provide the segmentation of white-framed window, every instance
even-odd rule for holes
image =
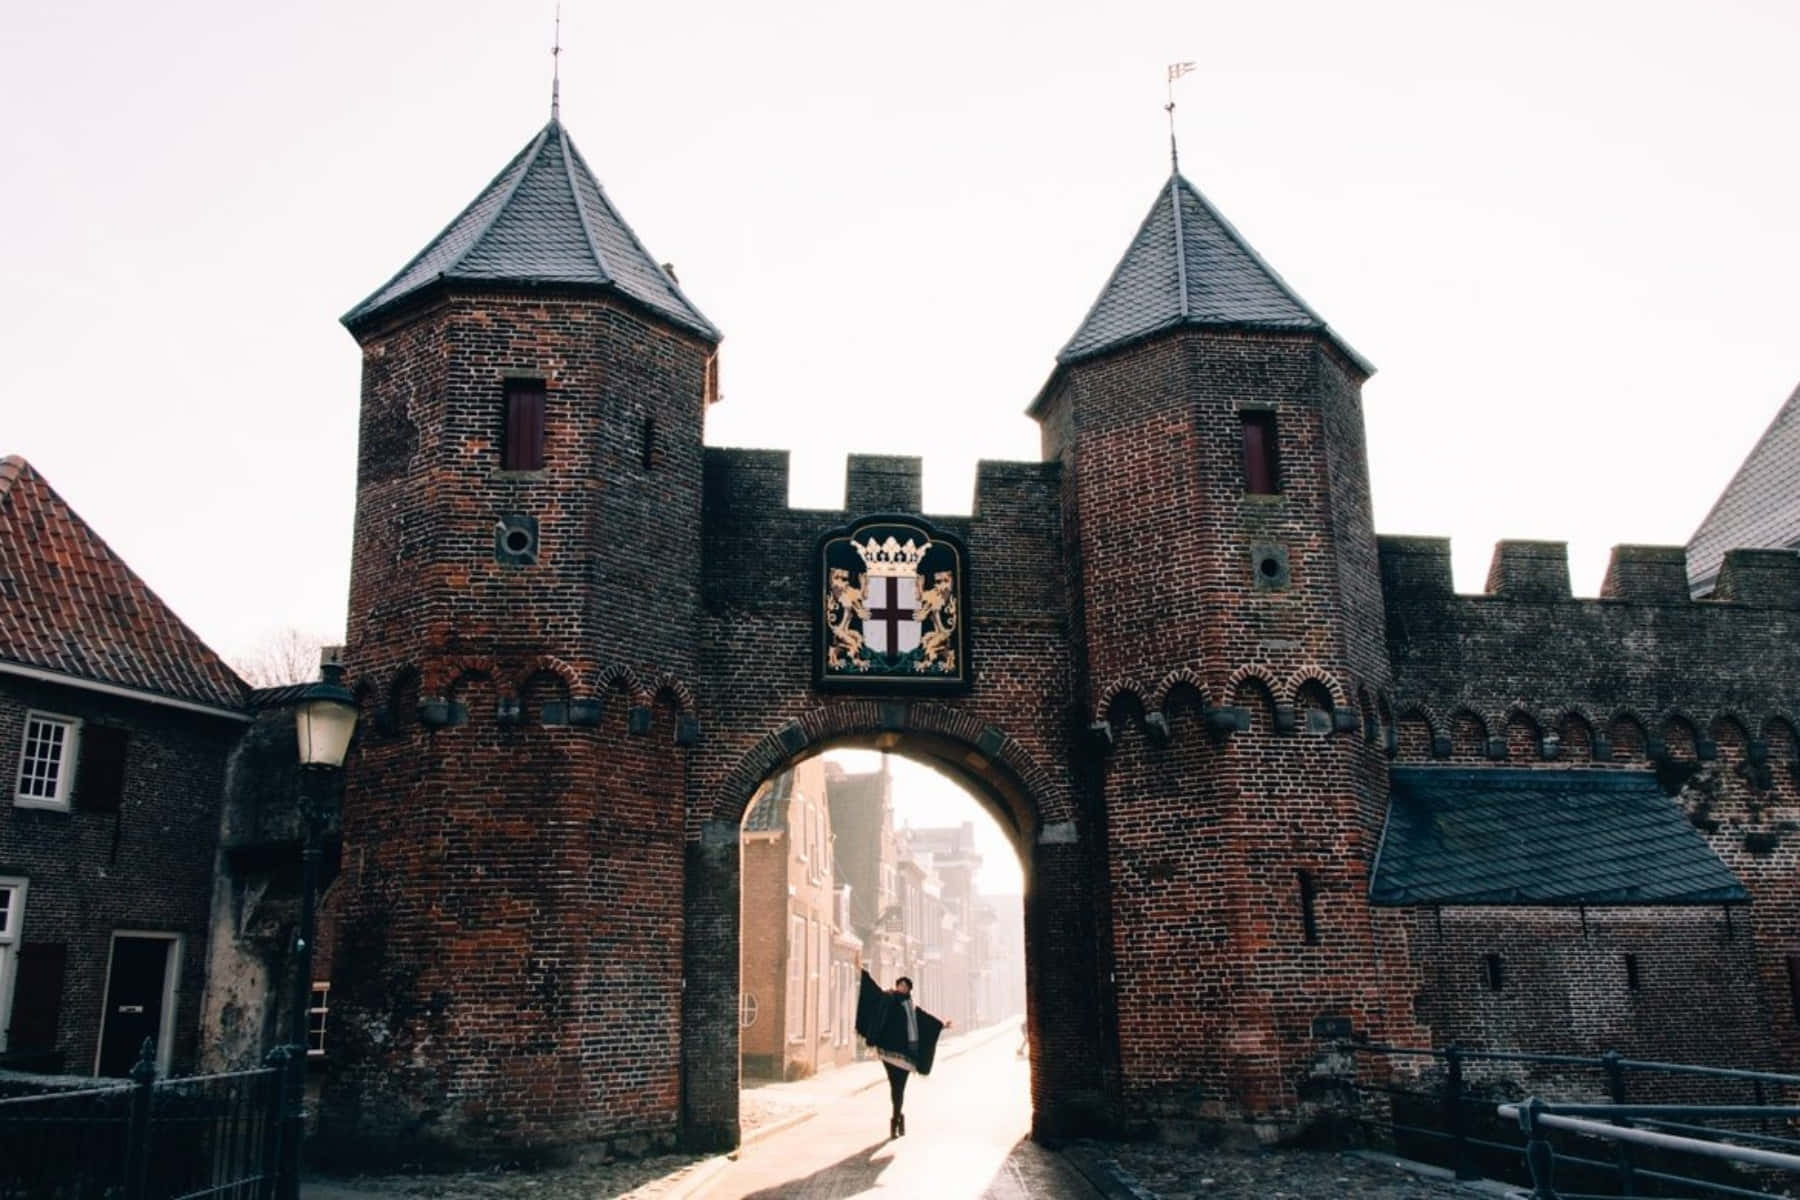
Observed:
[[[17,967],[17,954],[21,935],[27,880],[16,877],[0,877],[0,1051],[6,1050]]]
[[[327,1023],[329,1011],[330,981],[314,981],[311,987],[307,1016],[308,1057],[323,1058],[326,1054]]]
[[[792,1040],[803,1039],[805,1030],[805,1002],[804,989],[807,948],[807,932],[804,917],[791,914],[788,941],[787,995],[785,1007],[787,1036]]]
[[[15,804],[19,806],[67,810],[75,768],[80,726],[78,719],[33,711],[27,713],[15,793]]]
[[[753,1027],[759,1014],[759,1007],[756,995],[752,992],[743,992],[740,997],[740,1027],[746,1029]]]

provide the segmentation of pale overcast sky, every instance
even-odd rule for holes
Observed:
[[[1497,536],[1568,539],[1578,591],[1593,593],[1613,542],[1683,543],[1800,374],[1800,156],[1795,153],[1800,6],[1793,3],[1220,3],[611,4],[566,0],[563,118],[616,204],[724,334],[723,401],[710,415],[709,442],[794,448],[796,504],[838,505],[845,450],[924,453],[928,510],[966,512],[975,457],[1036,457],[1036,429],[1022,414],[1166,178],[1163,64],[1194,60],[1179,96],[1184,171],[1315,308],[1381,370],[1365,390],[1378,529],[1455,536],[1459,584],[1478,590]],[[407,262],[547,119],[551,1],[63,2],[0,6],[0,225],[7,285],[0,293],[0,451],[23,453],[201,635],[229,656],[285,624],[336,635],[347,589],[359,356],[336,318]]]

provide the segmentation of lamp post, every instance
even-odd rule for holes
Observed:
[[[355,698],[342,682],[343,666],[328,662],[321,667],[321,680],[307,687],[296,709],[297,746],[300,769],[300,809],[302,841],[301,913],[295,943],[289,1062],[289,1108],[280,1174],[282,1200],[299,1200],[300,1146],[304,1133],[304,1082],[308,1051],[312,956],[322,817],[319,800],[330,774],[341,769],[357,720]]]

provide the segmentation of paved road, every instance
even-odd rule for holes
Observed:
[[[1013,1056],[1017,1039],[1002,1036],[940,1064],[929,1077],[911,1080],[906,1098],[908,1136],[890,1141],[887,1136],[889,1104],[885,1085],[835,1101],[810,1120],[747,1148],[736,1162],[695,1193],[695,1200],[821,1200],[889,1193],[922,1200],[1096,1200],[1097,1193],[1059,1157],[1027,1140],[1030,1116],[1027,1064]]]

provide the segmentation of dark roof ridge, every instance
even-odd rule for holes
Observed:
[[[519,152],[479,190],[473,198],[461,209],[396,272],[348,310],[339,320],[346,326],[370,313],[372,304],[396,283],[410,273],[506,175],[518,166],[520,172],[514,178],[501,202],[483,223],[476,235],[447,267],[461,262],[488,231],[528,171],[531,160],[541,147],[548,124],[534,140]],[[442,279],[447,271],[440,270],[436,278]]]
[[[441,280],[463,263],[469,256],[485,239],[529,173],[537,158],[542,152],[550,131],[556,124],[554,117],[536,136],[523,153],[519,168],[502,196],[462,250],[440,270],[437,277]],[[485,189],[458,215],[458,219],[478,202],[487,189]],[[442,237],[455,224],[454,220],[437,237]],[[427,242],[426,251],[434,243]],[[399,274],[404,275],[410,264]],[[419,256],[415,256],[414,263]]]
[[[598,177],[574,143],[571,136],[565,139],[565,148],[592,180],[601,200],[609,209],[623,232],[646,261],[655,266],[667,286],[681,301],[698,323],[701,332],[717,340],[723,340],[723,334],[699,310],[672,275],[658,263],[638,236],[630,223],[611,201]]]
[[[585,242],[603,279],[616,282],[616,275],[611,271],[595,238],[579,185],[575,177],[575,153],[572,139],[554,114],[550,124],[557,129],[564,162],[564,176],[569,188],[577,213]],[[597,189],[601,186],[596,176],[595,185]],[[505,201],[498,208],[504,209]],[[620,223],[625,224],[621,216]]]
[[[1177,171],[1172,178],[1186,188],[1225,232],[1269,277],[1274,284],[1296,305],[1317,322],[1321,330],[1329,331],[1329,325],[1318,312],[1311,307],[1243,236],[1229,219],[1209,201],[1203,192]],[[1177,205],[1177,229],[1180,224]]]

